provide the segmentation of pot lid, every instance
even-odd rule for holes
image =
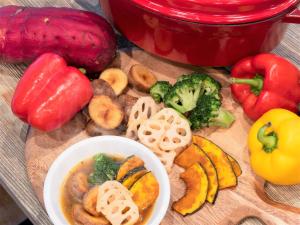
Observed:
[[[300,0],[131,0],[140,6],[147,9],[169,17],[194,22],[210,24],[235,24],[253,22],[269,18],[288,10],[292,7],[296,7]]]

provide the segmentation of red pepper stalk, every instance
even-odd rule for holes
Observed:
[[[24,121],[37,128],[44,131],[51,131],[57,129],[67,122],[89,102],[93,94],[93,89],[87,77],[82,72],[75,68],[68,66],[63,58],[55,54],[47,53],[41,56],[28,67],[18,84],[14,94],[11,106],[14,114]]]
[[[298,112],[298,105],[300,101],[300,73],[297,67],[290,62],[283,58],[274,54],[269,54],[260,54],[256,56],[243,59],[234,66],[231,73],[231,87],[232,93],[239,103],[241,103],[244,111],[251,120],[256,120],[269,110],[275,108],[283,108],[294,112]]]

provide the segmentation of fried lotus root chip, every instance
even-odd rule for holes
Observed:
[[[176,156],[176,152],[172,151],[167,152],[160,149],[152,149],[152,150],[158,157],[164,166],[167,172],[170,173],[174,163],[173,163]]]
[[[175,156],[176,156],[176,152],[186,147],[190,143],[192,138],[192,134],[188,122],[183,118],[174,110],[169,108],[165,108],[160,111],[148,120],[142,123],[138,131],[138,135],[140,142],[148,147],[158,156],[168,172],[171,170]]]
[[[164,134],[160,135],[160,139],[158,143],[158,147],[163,150],[166,151],[176,151],[181,150],[188,146],[191,142],[192,138],[192,134],[188,121],[179,115],[174,109],[168,108],[164,108],[153,116],[151,119],[162,126],[163,126],[164,130]]]
[[[140,126],[143,122],[153,116],[159,109],[159,107],[151,97],[140,97],[136,103],[134,105],[131,110],[128,123],[128,127],[126,133],[126,137],[131,138],[136,140],[137,138],[137,133]]]
[[[131,196],[132,196],[131,192],[125,187],[120,183],[116,181],[107,181],[99,187],[97,202],[96,210],[101,213],[109,220],[112,225],[133,225],[138,221],[139,217],[139,211],[137,205],[133,201]]]
[[[159,147],[163,150],[169,151],[171,150],[175,150],[175,151],[184,149],[186,147],[191,143],[192,138],[192,134],[188,121],[181,116],[180,115],[180,114],[173,109],[169,108],[165,108],[163,109],[153,116],[153,119],[155,119],[162,122],[162,121],[167,122],[167,128],[165,133],[162,138],[162,139],[159,144]]]
[[[140,142],[151,149],[158,157],[164,166],[168,173],[170,172],[173,166],[173,162],[176,156],[176,152],[174,151],[165,151],[159,148],[159,144],[163,135],[165,132],[165,127],[169,125],[166,122],[162,121],[155,120],[149,119],[143,123],[138,131],[138,135]]]
[[[166,122],[152,119],[149,119],[142,123],[138,131],[138,137],[141,143],[150,148],[151,149],[159,149],[159,144],[161,140],[161,139],[165,133],[165,129],[168,125]]]

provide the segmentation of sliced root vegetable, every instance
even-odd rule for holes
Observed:
[[[242,170],[238,162],[231,156],[227,154],[229,160],[232,166],[234,172],[237,177],[241,175],[242,174]]]
[[[119,181],[131,170],[135,169],[136,168],[144,166],[144,161],[139,158],[140,157],[135,156],[131,156],[126,159],[125,160],[120,167],[118,171],[116,179]]]
[[[152,119],[148,119],[141,124],[138,130],[138,137],[140,142],[151,149],[159,149],[159,144],[163,135],[164,135],[165,131],[165,127],[168,125],[167,122]]]
[[[226,153],[219,147],[209,140],[204,138],[205,137],[198,136],[194,135],[196,136],[193,136],[193,143],[196,145],[205,152],[212,162],[214,166],[216,169],[218,175],[219,189],[223,189],[236,186],[237,184],[237,178],[234,172]]]
[[[88,111],[88,107],[87,106],[83,108],[81,112],[81,113],[83,117],[82,117],[87,124],[90,120],[89,112]]]
[[[164,151],[160,149],[151,149],[158,157],[164,166],[167,172],[170,173],[172,169],[174,162],[174,160],[176,156],[176,152],[174,151]]]
[[[151,119],[156,120],[160,123],[167,123],[167,125],[165,125],[165,132],[161,138],[160,142],[159,143],[159,148],[165,151],[179,151],[185,148],[191,143],[192,137],[192,133],[188,121],[181,116],[178,112],[173,109],[169,108],[165,108],[156,113]]]
[[[117,96],[121,94],[127,86],[128,84],[128,78],[126,74],[120,69],[114,68],[111,68],[104,70],[101,74],[99,78],[106,81],[112,88]]]
[[[204,169],[197,163],[195,163],[179,176],[185,182],[186,186],[186,192],[184,196],[177,201],[173,203],[172,208],[177,212],[184,216],[191,214],[195,212],[201,208],[204,204],[206,200],[207,196],[208,186],[208,179]]]
[[[98,125],[92,120],[87,124],[86,129],[86,131],[88,135],[92,137],[96,136],[109,135],[121,135],[122,133],[122,131],[119,126],[117,129],[109,130],[103,128]]]
[[[127,188],[117,181],[107,181],[99,187],[98,197],[97,202],[96,210],[101,213],[109,220],[111,224],[116,225],[130,225],[134,224],[138,221],[139,217],[139,210],[137,206],[134,202],[132,198],[130,193]]]
[[[116,96],[115,92],[114,91],[110,85],[109,83],[104,80],[100,79],[96,79],[91,82],[93,88],[94,94],[94,96],[99,95],[105,95],[110,97],[111,98],[115,98]]]
[[[155,202],[159,194],[159,184],[152,172],[148,172],[135,182],[130,189],[130,191],[132,194],[132,198],[135,203],[138,207],[140,211],[142,211],[152,206]]]
[[[191,129],[187,121],[183,118],[174,110],[170,108],[164,108],[149,119],[142,123],[138,131],[138,135],[139,139],[143,144],[152,149],[160,149],[164,151],[178,151],[183,149],[190,144],[192,137]]]
[[[208,189],[207,198],[206,200],[210,203],[214,203],[215,200],[218,192],[218,178],[216,170],[213,164],[207,155],[197,146],[193,144],[186,149],[177,156],[174,163],[186,169],[193,165],[195,163],[199,163],[204,169],[208,177],[208,182],[209,184]]]
[[[130,114],[134,105],[135,105],[138,100],[138,98],[127,94],[123,94],[119,96],[118,99],[120,103],[124,109],[125,115],[124,122],[127,126],[127,124],[129,120]]]
[[[130,112],[128,123],[128,127],[126,133],[126,137],[134,139],[137,139],[138,135],[138,130],[142,123],[154,115],[159,109],[159,107],[151,97],[147,96],[148,97],[140,97],[133,106]]]
[[[173,162],[177,152],[183,149],[190,144],[192,138],[192,134],[188,122],[178,114],[175,110],[168,108],[164,108],[149,119],[143,122],[138,130],[138,137],[141,143],[145,145],[151,149],[159,158],[166,168],[169,173],[173,165]]]
[[[92,120],[99,126],[105,129],[110,130],[117,128],[122,122],[124,117],[124,113],[118,101],[110,98],[110,97],[103,95],[99,95],[101,96],[96,96],[92,98],[89,105],[88,110],[89,108],[89,114]]]
[[[129,83],[133,85],[136,89],[144,92],[148,92],[153,85],[157,82],[157,78],[155,76],[149,69],[142,65],[138,64],[131,66],[131,68],[128,76],[129,82]]]

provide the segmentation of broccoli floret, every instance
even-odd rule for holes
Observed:
[[[217,98],[213,95],[203,95],[199,100],[197,104],[197,107],[192,111],[190,116],[189,118],[192,125],[192,129],[199,129],[201,128],[213,126],[226,128],[230,127],[233,122],[234,122],[235,118],[230,112],[221,107],[221,102],[220,98]]]
[[[178,78],[177,77],[177,82],[179,82],[185,80],[190,80],[195,83],[197,84],[201,84],[201,83],[208,75],[197,73],[192,73],[188,75],[183,75]]]
[[[177,82],[184,81],[182,80],[187,80],[191,78],[191,75],[183,75],[177,78]]]
[[[104,154],[99,154],[95,156],[94,157],[95,162],[94,164],[93,171],[89,176],[89,180],[88,178],[89,183],[93,185],[97,184],[101,184],[108,180],[114,180],[118,171],[120,164],[116,162],[109,157]]]
[[[177,110],[178,112],[183,113],[190,111],[196,107],[201,91],[202,90],[201,85],[197,84],[193,82],[189,79],[184,79],[186,80],[179,81],[171,88],[169,92],[165,95],[164,102],[167,106],[171,107]]]
[[[219,99],[220,95],[220,91],[222,86],[221,85],[219,82],[209,76],[206,76],[206,77],[203,83],[204,93],[206,95],[211,95],[218,99]]]
[[[150,90],[150,94],[155,101],[157,103],[161,103],[159,102],[163,101],[164,97],[170,89],[172,87],[170,83],[166,81],[158,81],[152,86]]]
[[[221,89],[221,84],[217,81],[210,77],[209,75],[195,72],[196,73],[194,73],[187,75],[183,75],[178,78],[177,81],[189,80],[196,84],[202,85],[203,90],[204,94],[209,95],[213,94],[215,97],[219,97],[219,93]]]

